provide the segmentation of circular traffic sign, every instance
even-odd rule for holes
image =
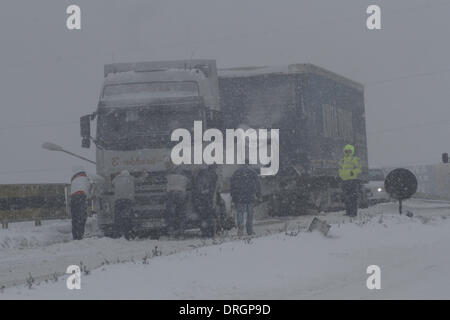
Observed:
[[[398,200],[402,200],[410,198],[417,190],[418,184],[417,180],[415,176],[412,172],[408,170],[403,168],[399,168],[392,171],[388,174],[385,180],[384,184],[386,192],[393,198]]]

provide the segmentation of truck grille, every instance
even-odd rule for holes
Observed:
[[[167,180],[165,172],[155,172],[149,173],[148,177],[143,181],[136,182],[135,197],[136,202],[134,210],[138,218],[145,219],[149,218],[164,217],[166,202],[166,192]]]

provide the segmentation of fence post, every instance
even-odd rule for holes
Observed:
[[[6,221],[2,221],[2,229],[8,229],[8,222]]]

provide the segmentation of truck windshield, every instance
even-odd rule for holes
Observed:
[[[118,110],[104,110],[99,113],[98,122],[97,138],[98,142],[103,148],[111,150],[133,150],[145,148],[170,148],[174,143],[170,141],[170,136],[173,130],[180,128],[184,128],[192,131],[195,120],[202,120],[199,110],[193,112],[193,109],[182,111],[160,111],[133,108],[126,110],[122,109]]]
[[[369,169],[369,181],[384,181],[385,179],[383,171],[380,169]]]
[[[104,100],[124,99],[131,98],[135,99],[138,98],[147,98],[172,97],[199,96],[199,91],[198,84],[193,81],[165,81],[163,82],[158,82],[128,83],[108,85],[104,87],[102,98]]]

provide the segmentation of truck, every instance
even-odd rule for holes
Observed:
[[[94,209],[98,214],[98,224],[106,235],[113,234],[115,223],[113,178],[125,169],[136,178],[132,225],[136,231],[160,233],[167,229],[166,214],[167,178],[171,149],[175,143],[169,139],[172,131],[181,127],[192,131],[194,121],[201,121],[204,129],[246,128],[279,129],[280,166],[277,175],[262,177],[263,200],[270,213],[276,215],[297,215],[319,210],[328,211],[341,206],[339,183],[336,177],[343,146],[349,143],[354,144],[363,164],[362,181],[367,180],[367,150],[364,107],[364,90],[361,84],[316,66],[308,64],[296,64],[280,68],[262,67],[248,67],[217,70],[214,59],[109,64],[104,67],[104,79],[96,112],[80,118],[82,146],[88,149],[93,141],[96,146],[96,173],[103,178],[94,195]],[[203,234],[210,234],[222,229],[231,229],[234,221],[229,193],[231,176],[239,165],[221,165],[217,167],[218,187],[214,199],[214,227],[201,217],[193,202],[192,193],[201,171],[208,169],[206,164],[181,164],[182,168],[190,178],[186,203],[188,226],[201,229]],[[96,137],[91,137],[91,124],[96,120]]]
[[[364,99],[364,88],[361,84],[337,74],[311,64],[292,64],[287,66],[277,67],[244,67],[219,70],[219,85],[221,106],[225,127],[230,128],[240,126],[256,128],[279,128],[280,169],[277,175],[264,177],[262,181],[264,197],[269,203],[269,213],[279,215],[295,215],[334,210],[343,208],[340,180],[336,178],[343,147],[347,144],[354,144],[356,151],[356,155],[360,157],[363,169],[360,179],[363,184],[368,181],[368,165]],[[360,207],[367,207],[367,200],[364,192],[360,192]]]
[[[174,145],[170,138],[172,130],[184,128],[192,132],[194,121],[202,121],[204,128],[217,128],[221,120],[219,98],[217,68],[214,60],[171,61],[107,64],[104,68],[104,78],[97,109],[94,113],[81,117],[80,122],[82,141],[82,147],[89,148],[94,141],[96,148],[96,167],[97,175],[103,177],[103,182],[95,188],[97,194],[93,198],[99,226],[107,236],[113,236],[116,228],[114,205],[116,191],[112,182],[115,177],[125,170],[136,178],[135,189],[135,199],[130,223],[137,234],[142,233],[150,233],[157,236],[164,232],[168,226],[165,218],[167,193],[167,175],[171,160],[171,150]],[[201,218],[192,201],[192,191],[200,171],[207,169],[205,165],[185,165],[180,167],[190,180],[187,187],[187,228],[200,228],[205,235],[222,228],[232,220],[227,216],[227,206],[219,191],[214,198],[215,226],[211,226],[210,219]],[[91,124],[96,120],[96,137],[91,137]],[[217,168],[218,185],[222,184],[221,168]]]

